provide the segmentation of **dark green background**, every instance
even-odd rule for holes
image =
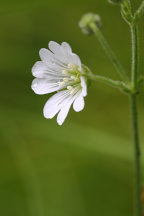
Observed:
[[[0,4],[0,86],[1,90],[0,125],[0,216],[91,216],[95,215],[102,216],[133,216],[133,175],[133,147],[131,139],[131,132],[129,108],[129,101],[127,96],[112,88],[95,82],[88,90],[88,94],[84,111],[77,113],[71,110],[63,126],[57,126],[56,119],[50,120],[44,119],[42,109],[49,95],[39,96],[33,93],[30,86],[33,79],[31,69],[34,63],[39,59],[38,52],[40,48],[47,47],[48,41],[53,40],[59,42],[66,41],[70,43],[74,52],[78,54],[84,64],[90,67],[95,74],[105,75],[114,79],[120,79],[94,36],[89,37],[82,34],[78,26],[78,21],[84,13],[92,11],[101,15],[103,26],[102,31],[111,45],[129,74],[131,59],[131,45],[129,29],[120,16],[119,7],[108,4],[106,0],[38,0],[23,0],[19,1],[3,0]],[[140,63],[140,73],[144,72],[144,17],[140,23],[140,44],[139,49],[141,54]],[[139,99],[139,123],[142,145],[144,141],[144,114],[143,110],[144,104],[144,98],[142,95]],[[141,1],[136,0],[132,2],[135,9]]]

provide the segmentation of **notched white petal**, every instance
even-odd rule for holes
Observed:
[[[77,112],[79,112],[84,109],[85,103],[84,104],[84,99],[81,93],[75,100],[73,104],[73,109]]]
[[[48,49],[44,48],[42,48],[41,50],[40,48],[39,55],[42,61],[46,62],[44,63],[48,63],[52,60],[53,56],[53,52],[52,54]]]
[[[79,57],[79,56],[74,53],[72,53],[69,55],[68,56],[69,63],[76,65],[78,65],[80,68],[81,70],[82,66],[81,61]]]
[[[43,62],[41,61],[37,61],[32,68],[32,73],[34,77],[40,78],[44,78],[44,73],[47,69],[47,65]]]
[[[72,52],[72,50],[70,46],[67,42],[62,42],[61,46],[62,46],[67,53],[71,54]]]
[[[62,90],[64,91],[61,91],[57,93],[48,100],[45,105],[43,110],[44,116],[45,118],[49,118],[50,119],[54,117],[59,111],[65,107],[66,107],[67,103],[67,101],[68,101],[70,97],[69,98],[68,91],[66,90]]]
[[[32,83],[31,87],[35,93],[41,95],[46,94],[60,90],[60,87],[57,82],[48,80],[49,79],[43,79],[35,78]]]
[[[65,105],[63,105],[59,113],[58,114],[57,119],[57,123],[61,126],[65,120],[67,116],[71,106],[73,102],[73,99],[71,99],[70,102],[65,103]]]
[[[51,41],[50,41],[48,45],[49,49],[54,53],[60,52],[59,51],[61,47],[57,42]]]
[[[64,92],[65,91],[61,91],[57,93],[51,97],[49,99],[46,103],[43,110],[44,117],[50,119],[54,117],[59,111],[61,108],[61,106],[59,104],[60,98],[63,96]]]

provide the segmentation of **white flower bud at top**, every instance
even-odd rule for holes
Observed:
[[[99,15],[93,13],[90,13],[83,15],[79,23],[79,26],[84,34],[89,34],[93,33],[93,32],[90,27],[90,24],[93,23],[98,27],[100,28],[102,24],[101,25],[101,20]]]

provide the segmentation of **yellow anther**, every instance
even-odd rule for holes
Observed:
[[[63,75],[67,75],[68,73],[68,71],[64,70],[62,72]]]
[[[64,82],[68,82],[69,80],[70,79],[66,77],[64,78],[63,79]]]
[[[71,91],[73,88],[72,86],[67,86],[67,89]]]
[[[71,76],[71,79],[76,80],[78,78],[75,76]]]
[[[70,91],[70,95],[72,95],[74,93],[75,89],[73,87]]]
[[[70,92],[70,96],[71,95],[74,93],[75,89],[71,86],[67,86],[67,88]]]
[[[61,82],[60,81],[59,86],[63,86],[65,83],[66,82]]]
[[[75,65],[74,65],[70,63],[69,65],[68,63],[68,68],[71,69],[75,69]]]

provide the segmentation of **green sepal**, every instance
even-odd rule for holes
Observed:
[[[86,65],[82,64],[82,68],[84,72],[84,77],[86,81],[87,86],[90,87],[92,83],[92,80],[88,78],[91,74],[92,76],[92,72],[91,71]]]

